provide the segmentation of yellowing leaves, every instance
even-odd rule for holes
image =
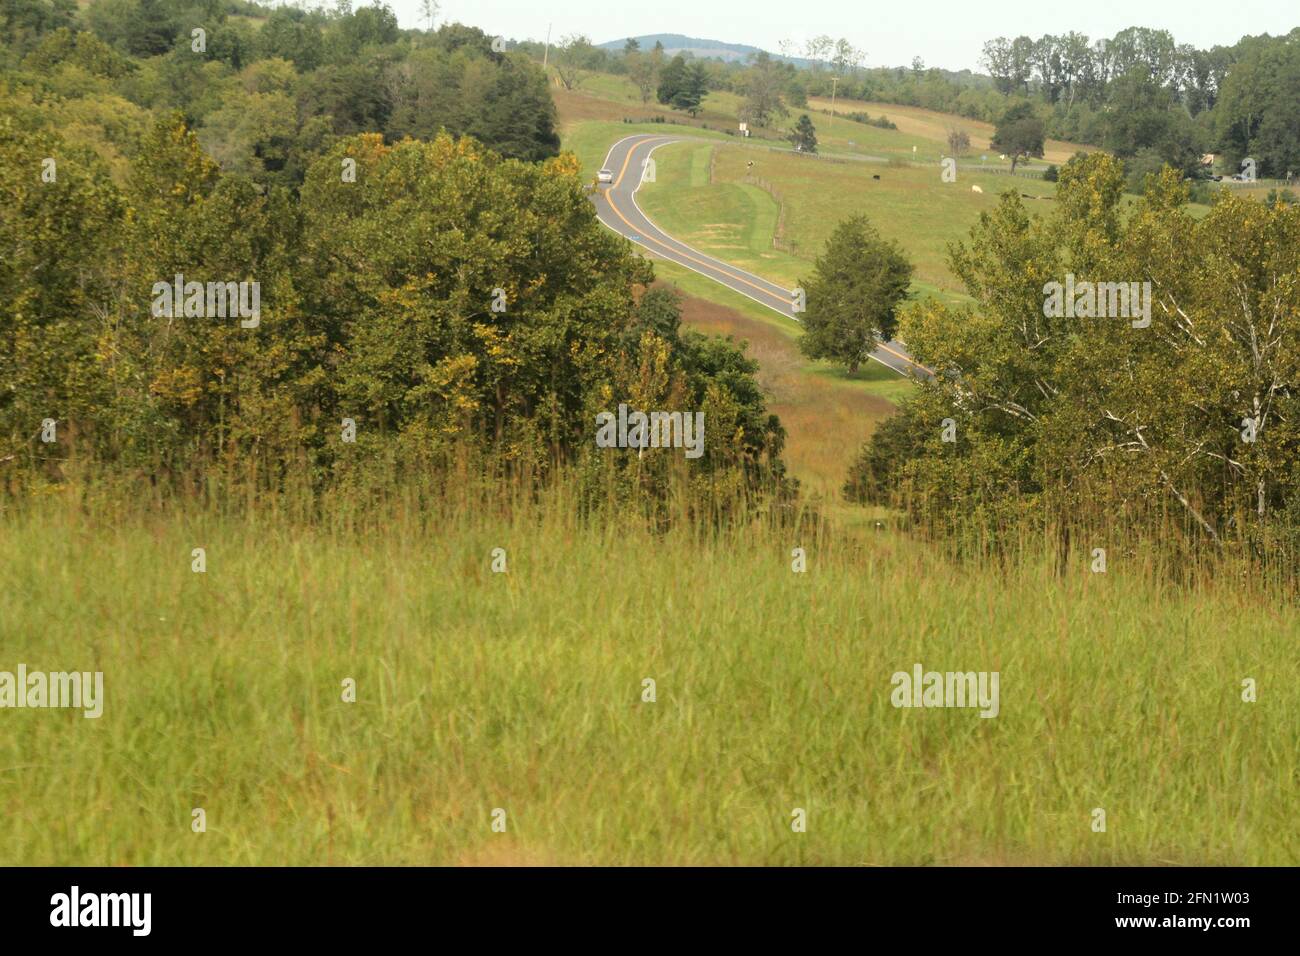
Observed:
[[[549,178],[568,177],[577,178],[580,174],[581,168],[579,160],[574,153],[565,151],[556,157],[547,160],[543,165],[544,174]]]
[[[517,367],[522,364],[520,357],[512,354],[509,347],[510,339],[509,335],[497,327],[480,324],[476,324],[473,330],[475,337],[479,339],[483,346],[486,357],[492,359],[493,364]]]
[[[203,390],[199,371],[189,366],[182,365],[175,368],[160,370],[150,384],[150,392],[164,399],[186,407],[192,406],[198,403],[202,397]]]

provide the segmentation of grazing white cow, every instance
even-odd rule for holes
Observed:
[[[983,193],[982,188],[978,185],[972,185],[971,190],[976,193]]]

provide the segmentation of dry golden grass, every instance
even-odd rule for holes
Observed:
[[[970,137],[972,151],[989,151],[994,128],[992,124],[922,108],[841,98],[837,98],[834,105],[837,113],[856,111],[866,112],[874,118],[884,113],[895,124],[901,133],[942,143],[946,142],[949,129],[954,127],[964,129]],[[1044,158],[1049,163],[1064,163],[1077,152],[1096,148],[1058,140],[1047,140]],[[828,109],[832,106],[829,98],[809,97],[809,105],[817,109]]]
[[[633,115],[637,117],[673,114],[652,104],[634,107],[578,91],[571,91],[558,87],[552,87],[551,92],[556,105],[561,129],[565,130],[578,123],[590,121],[603,121],[620,122],[625,118]]]

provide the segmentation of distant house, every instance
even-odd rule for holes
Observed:
[[[1202,156],[1200,162],[1201,166],[1213,166],[1218,158],[1217,154],[1207,153]]]

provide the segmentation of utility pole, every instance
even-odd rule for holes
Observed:
[[[831,113],[832,117],[831,124],[833,130],[835,114],[835,101],[838,77],[836,76],[832,78],[832,102]]]
[[[544,54],[543,69],[546,70],[547,66],[549,50],[549,42],[551,34],[552,24],[548,24],[548,29],[546,41],[544,49]]]

